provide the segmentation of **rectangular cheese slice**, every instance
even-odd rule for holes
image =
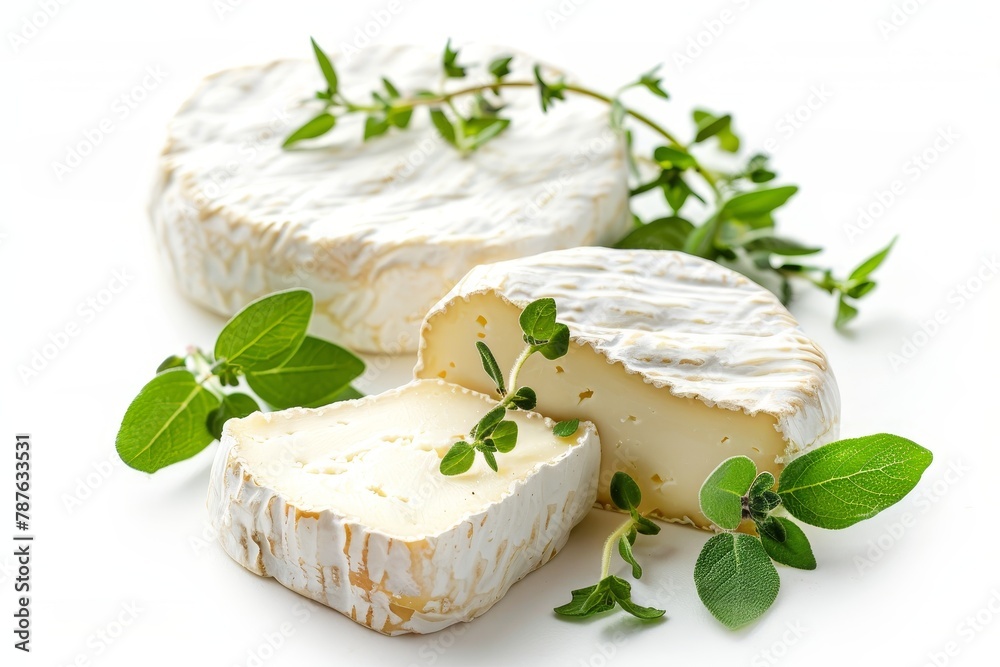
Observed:
[[[555,422],[532,412],[509,411],[506,418],[519,424],[517,448],[499,456],[499,474],[489,469],[480,454],[469,472],[449,478],[438,472],[441,458],[496,402],[484,395],[439,380],[417,381],[382,394],[314,409],[293,409],[227,421],[212,473],[208,509],[226,552],[244,567],[337,610],[360,623],[385,634],[433,632],[484,613],[505,594],[511,585],[553,557],[595,500],[601,447],[593,424],[583,424],[574,436],[560,439],[551,432]]]
[[[596,424],[603,447],[598,503],[610,508],[609,484],[615,471],[628,472],[642,488],[643,510],[666,520],[706,527],[710,524],[699,510],[698,492],[702,483],[722,460],[739,454],[751,457],[760,469],[777,473],[783,460],[838,437],[839,393],[823,351],[803,333],[774,295],[739,274],[708,261],[677,252],[577,248],[479,267],[470,272],[428,315],[423,326],[415,378],[441,378],[483,392],[495,391],[481,364],[475,343],[482,340],[491,348],[502,368],[509,368],[524,345],[518,323],[519,310],[535,299],[551,296],[557,303],[558,319],[570,327],[572,342],[567,356],[551,362],[536,353],[525,365],[518,382],[537,391],[537,411],[555,419],[585,418]]]

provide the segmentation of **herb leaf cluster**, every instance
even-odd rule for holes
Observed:
[[[622,559],[631,566],[633,578],[638,579],[642,577],[642,569],[636,559],[633,548],[638,535],[657,535],[660,530],[659,525],[639,513],[638,508],[641,502],[641,492],[636,482],[626,473],[619,471],[614,474],[610,486],[611,499],[617,508],[629,513],[629,519],[611,534],[606,541],[603,553],[601,576],[597,584],[571,591],[571,601],[554,609],[557,614],[568,617],[587,618],[613,609],[617,606],[640,619],[651,620],[662,617],[666,610],[635,604],[631,598],[631,584],[626,580],[610,573],[610,564],[613,550],[617,550]]]
[[[313,296],[308,290],[296,289],[274,293],[249,304],[229,320],[217,338],[212,354],[193,347],[183,356],[171,355],[160,364],[154,377],[140,391],[126,411],[116,439],[117,453],[128,466],[149,473],[193,456],[220,437],[227,419],[243,417],[261,409],[257,399],[240,390],[242,381],[270,408],[311,407],[360,396],[349,384],[365,370],[364,362],[346,349],[306,334],[313,310]]]
[[[325,135],[336,127],[339,118],[356,113],[365,115],[363,140],[368,141],[394,131],[406,131],[417,108],[426,107],[431,124],[447,144],[467,155],[506,132],[512,121],[504,116],[503,88],[535,88],[543,113],[575,94],[609,104],[610,123],[626,140],[633,179],[632,198],[656,195],[665,214],[646,221],[633,214],[634,229],[615,244],[619,248],[678,250],[721,262],[772,288],[786,304],[793,297],[793,282],[810,285],[836,297],[836,327],[844,327],[858,315],[857,303],[878,285],[871,275],[887,257],[893,244],[876,252],[844,277],[837,277],[832,269],[801,260],[821,252],[823,248],[791,239],[778,232],[775,214],[799,191],[795,185],[772,185],[779,177],[764,153],[749,154],[736,169],[709,168],[713,155],[738,154],[742,143],[731,116],[696,107],[691,114],[690,139],[685,142],[655,119],[627,105],[625,94],[638,88],[664,102],[670,99],[657,66],[610,95],[546,75],[537,63],[529,80],[511,79],[513,55],[501,54],[488,62],[476,80],[457,90],[419,90],[403,93],[385,76],[366,102],[348,100],[341,90],[333,63],[313,39],[312,48],[326,86],[315,94],[323,103],[322,110],[286,138],[284,147]],[[461,53],[448,40],[441,57],[442,80],[463,80],[474,75],[476,68],[461,61]],[[647,155],[636,155],[633,138],[636,125],[644,127],[658,140]],[[455,100],[470,97],[473,101],[461,110]]]
[[[494,354],[485,342],[478,340],[476,344],[484,370],[494,383],[497,394],[501,397],[500,403],[490,410],[470,429],[468,439],[455,442],[441,460],[440,473],[449,476],[464,473],[472,467],[478,451],[492,470],[499,471],[496,455],[510,452],[516,447],[518,432],[517,422],[504,419],[508,410],[533,410],[537,403],[537,394],[532,388],[518,385],[518,376],[525,362],[537,352],[551,361],[567,354],[569,346],[569,330],[566,324],[557,322],[556,302],[550,298],[544,298],[529,303],[518,317],[525,346],[517,358],[506,381]],[[552,430],[558,437],[569,437],[576,433],[580,422],[576,419],[557,423]]]
[[[800,569],[815,570],[816,560],[804,531],[789,518],[774,514],[781,508],[804,523],[827,529],[841,529],[872,517],[902,499],[914,487],[932,460],[931,452],[910,440],[885,433],[830,443],[791,461],[782,471],[777,481],[768,471],[758,473],[755,462],[743,455],[725,460],[709,476],[701,488],[699,497],[702,514],[724,531],[707,540],[695,565],[694,578],[699,597],[712,614],[730,628],[738,628],[756,619],[770,608],[777,596],[781,580],[773,562]],[[746,522],[752,522],[757,535],[734,532]]]

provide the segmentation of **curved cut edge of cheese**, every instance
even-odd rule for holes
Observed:
[[[481,391],[485,387],[474,358],[458,342],[477,338],[489,344],[502,367],[516,357],[520,347],[517,312],[534,299],[555,298],[560,319],[570,327],[572,343],[567,357],[551,362],[533,357],[522,373],[523,382],[537,390],[539,401],[536,409],[556,419],[585,418],[597,424],[603,448],[598,504],[611,510],[609,486],[613,473],[620,469],[635,477],[644,494],[644,510],[665,520],[708,528],[709,524],[698,508],[697,491],[712,469],[728,456],[747,455],[762,469],[777,473],[788,460],[839,437],[840,400],[836,380],[822,349],[802,332],[795,320],[774,295],[742,275],[709,261],[679,252],[577,248],[474,268],[425,317],[414,377],[440,377]]]
[[[439,380],[423,380],[377,395],[314,409],[294,409],[227,422],[213,466],[208,497],[209,514],[225,552],[247,569],[259,575],[272,577],[288,588],[344,614],[360,624],[387,635],[436,632],[458,622],[469,621],[490,609],[514,583],[550,560],[567,542],[571,529],[585,517],[596,496],[601,446],[594,425],[585,422],[573,438],[558,438],[550,431],[556,422],[535,413],[508,413],[524,429],[535,424],[566,449],[555,457],[532,463],[526,473],[515,477],[503,495],[432,534],[405,534],[372,526],[333,507],[301,507],[285,493],[265,485],[240,452],[240,440],[248,434],[243,421],[326,418],[347,422],[354,414],[360,418],[374,405],[401,400],[426,388],[464,399],[472,397],[487,409],[496,402],[485,395]],[[465,476],[485,474],[479,456],[475,467]],[[503,473],[505,457],[498,457]]]

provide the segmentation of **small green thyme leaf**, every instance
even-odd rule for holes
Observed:
[[[786,532],[784,524],[775,517],[768,516],[756,524],[757,528],[762,540],[765,536],[771,541],[778,543],[783,543],[786,539]]]
[[[640,606],[632,602],[631,597],[631,586],[627,581],[615,576],[609,576],[609,587],[615,600],[622,609],[634,616],[643,620],[651,620],[659,618],[663,616],[666,611],[650,607]]]
[[[336,95],[338,91],[338,78],[334,67],[330,59],[322,50],[314,39],[310,38],[315,56],[328,87],[326,93],[331,96]]]
[[[556,100],[565,100],[564,92],[566,87],[565,82],[561,79],[554,82],[546,82],[542,75],[540,65],[535,65],[533,70],[540,96],[540,101],[543,112],[547,112]]]
[[[477,442],[488,437],[503,419],[506,413],[506,409],[501,405],[497,405],[488,411],[475,426],[471,431],[471,435]]]
[[[458,441],[453,445],[442,459],[440,465],[440,472],[444,475],[451,476],[463,473],[469,470],[472,466],[475,460],[475,451],[470,443],[463,441]]]
[[[367,141],[385,134],[389,130],[390,124],[386,118],[374,115],[371,115],[366,118],[364,127],[363,140]]]
[[[763,188],[753,191],[740,194],[733,197],[725,203],[722,210],[724,214],[737,218],[742,218],[767,214],[785,204],[799,189],[795,186],[783,186],[774,188]]]
[[[761,533],[761,541],[765,550],[773,561],[799,569],[812,570],[816,568],[816,561],[807,537],[799,526],[787,518],[781,517],[771,517],[782,525],[785,537],[784,541],[773,540],[768,534]]]
[[[863,281],[875,270],[881,265],[888,256],[892,249],[897,239],[893,238],[889,245],[864,261],[856,268],[852,272],[849,277],[849,280],[854,282]]]
[[[494,453],[489,449],[480,449],[487,464],[494,472],[498,472],[498,465]]]
[[[626,249],[630,248],[658,250],[683,250],[685,241],[695,227],[692,223],[680,217],[668,217],[654,220],[635,229],[617,243],[615,247]]]
[[[466,76],[466,67],[458,64],[457,59],[459,55],[459,50],[452,49],[450,38],[447,42],[442,58],[442,63],[445,75],[449,78],[462,78]]]
[[[498,81],[501,80],[508,75],[511,71],[509,66],[514,56],[502,56],[492,60],[488,66],[489,73],[495,77]]]
[[[314,138],[321,136],[329,132],[336,124],[336,117],[325,111],[324,111],[308,121],[293,132],[284,140],[283,147],[288,147],[302,140]]]
[[[537,396],[535,391],[529,387],[521,386],[510,397],[511,404],[516,408],[522,410],[533,410],[537,403]]]
[[[634,557],[632,549],[632,545],[627,536],[619,539],[618,547],[619,553],[623,560],[631,565],[632,569],[632,576],[637,579],[641,578],[642,574],[642,569]],[[633,530],[632,534],[634,542],[635,531]]]
[[[516,422],[504,420],[498,423],[488,437],[493,443],[499,453],[508,453],[514,449],[516,445],[518,434],[518,426]]]
[[[766,490],[755,495],[751,492],[749,500],[749,508],[752,514],[763,517],[778,507],[781,503],[780,497],[774,491]]]
[[[471,150],[477,149],[482,145],[500,135],[510,124],[510,120],[505,118],[495,117],[483,118],[478,117],[468,119],[462,126],[463,131],[466,138],[466,147]]]
[[[476,346],[481,358],[484,370],[494,382],[499,395],[504,396],[506,392],[504,376],[492,352],[485,342],[481,341],[477,341]]]
[[[657,535],[660,531],[660,526],[653,521],[646,517],[639,515],[637,509],[632,509],[631,512],[632,518],[638,533],[646,535]]]
[[[571,591],[572,598],[570,602],[554,609],[557,614],[570,617],[587,617],[612,610],[616,603],[615,599],[606,580],[602,580],[599,584]]]
[[[673,147],[663,146],[659,146],[654,151],[653,158],[662,167],[667,169],[672,168],[683,170],[695,167],[697,164],[693,156],[688,153]]]
[[[662,65],[658,65],[641,76],[638,83],[643,86],[653,94],[664,99],[669,99],[669,94],[661,87],[662,79],[656,75]]]
[[[439,134],[443,139],[454,147],[458,147],[458,143],[455,129],[445,113],[441,109],[435,108],[431,108],[429,112],[432,123],[437,130]]]
[[[641,502],[641,491],[638,485],[630,475],[620,471],[616,471],[613,476],[610,485],[610,493],[611,499],[615,506],[622,510],[630,510],[637,509]]]
[[[570,419],[572,420],[559,421],[553,428],[553,433],[559,437],[570,437],[576,434],[579,428],[580,423],[579,419]]]

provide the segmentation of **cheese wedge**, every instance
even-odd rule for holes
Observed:
[[[293,409],[227,421],[213,469],[208,502],[211,519],[229,556],[254,573],[273,577],[290,589],[337,610],[361,624],[385,634],[428,633],[483,614],[517,581],[552,558],[595,501],[601,447],[593,425],[585,422],[573,437],[561,438],[551,433],[555,422],[534,413],[507,412],[520,429],[515,450],[499,456],[499,475],[488,468],[480,454],[469,472],[448,478],[438,471],[441,456],[497,403],[486,396],[443,381],[417,381],[385,393],[315,409]]]
[[[724,458],[747,454],[761,470],[778,472],[782,461],[838,437],[840,394],[823,350],[800,330],[797,323],[774,295],[741,275],[711,262],[678,252],[576,248],[472,269],[428,315],[424,323],[415,378],[441,378],[485,393],[493,390],[474,343],[480,339],[490,346],[503,369],[509,367],[523,347],[518,322],[519,310],[536,298],[551,297],[557,302],[558,318],[570,327],[572,342],[568,355],[552,362],[534,354],[522,370],[520,382],[538,392],[537,411],[555,419],[584,418],[596,423],[603,447],[598,503],[609,507],[608,483],[616,470],[631,474],[642,488],[643,510],[667,520],[709,526],[699,509],[698,492],[703,481]]]
[[[289,60],[223,71],[207,79],[170,122],[150,211],[158,246],[183,293],[215,312],[230,316],[253,299],[274,291],[301,285],[316,295],[315,333],[359,352],[415,352],[420,324],[428,309],[474,266],[572,246],[614,243],[630,229],[624,140],[610,128],[607,106],[582,99],[541,112],[536,89],[505,90],[503,116],[512,121],[506,132],[467,156],[447,144],[433,127],[426,108],[417,109],[406,132],[392,128],[386,135],[363,142],[365,114],[342,116],[330,133],[283,150],[281,143],[292,131],[321,112],[324,106],[313,93],[326,85],[314,61]],[[479,63],[468,79],[441,81],[440,52],[409,46],[369,46],[360,57],[335,61],[343,94],[353,101],[368,101],[386,75],[404,95],[445,85],[454,89],[491,81],[484,64],[509,49],[470,46],[462,50],[462,62]],[[532,57],[516,54],[510,80],[533,81]],[[460,107],[474,100],[468,96],[455,101]]]

